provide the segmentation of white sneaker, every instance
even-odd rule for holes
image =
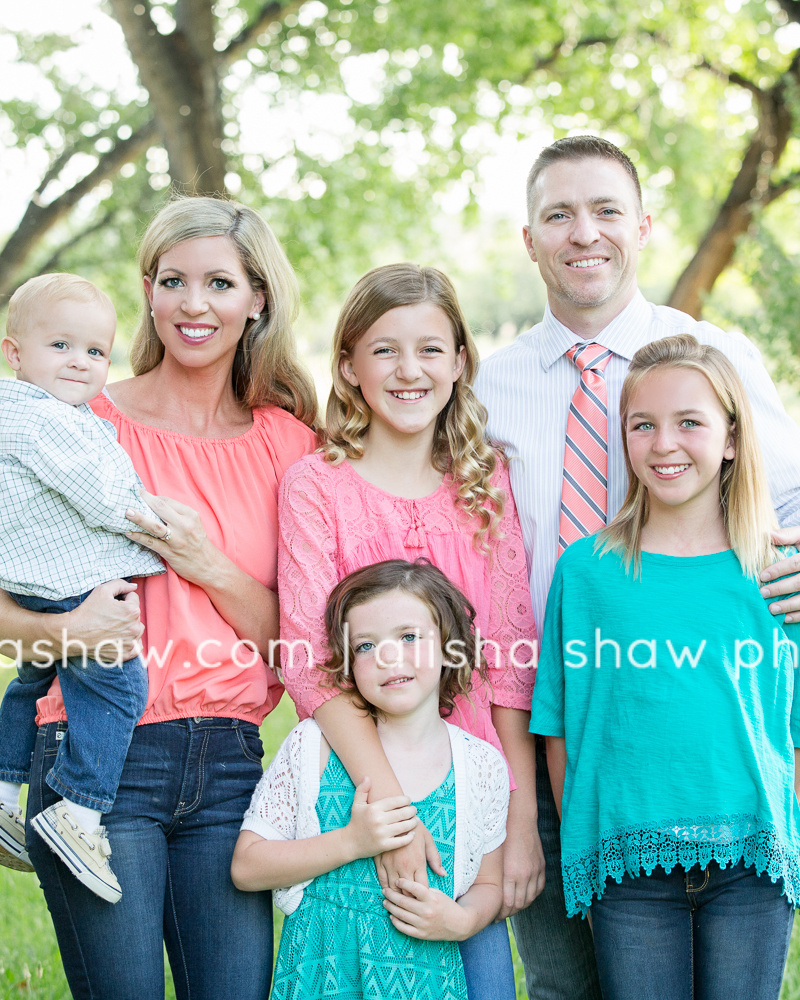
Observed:
[[[111,849],[103,826],[90,834],[73,818],[66,803],[62,800],[48,807],[31,820],[31,825],[80,882],[104,900],[115,904],[121,897],[121,888],[107,860],[111,855]]]
[[[34,872],[25,844],[25,825],[21,810],[18,806],[15,810],[0,802],[0,865],[22,872]]]

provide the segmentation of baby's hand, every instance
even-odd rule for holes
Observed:
[[[372,857],[383,852],[407,845],[413,838],[413,831],[417,823],[416,808],[410,804],[410,798],[403,796],[389,797],[372,803],[368,803],[368,795],[371,784],[370,777],[365,777],[355,791],[349,824],[346,829],[352,842],[356,858]]]
[[[469,915],[454,899],[437,889],[406,879],[397,879],[396,888],[383,888],[384,905],[395,928],[411,937],[428,940],[464,940],[472,932]]]

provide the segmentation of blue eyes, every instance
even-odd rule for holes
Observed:
[[[354,648],[355,654],[361,654],[371,652],[377,648],[377,644],[372,641],[366,640],[357,644]],[[421,637],[418,633],[412,632],[408,632],[399,637],[399,643],[412,644],[418,642]],[[384,640],[390,643],[394,640]]]
[[[52,342],[51,347],[60,352],[66,351],[70,349],[69,343],[62,341]],[[98,348],[88,348],[87,354],[92,357],[97,357],[104,358],[105,356],[104,352]]]
[[[183,282],[181,278],[177,276],[170,276],[159,279],[158,284],[165,288],[172,289],[176,289],[182,286]],[[230,288],[234,287],[234,283],[227,279],[219,277],[211,280],[210,285],[213,290],[218,291],[224,291]]]
[[[650,431],[654,429],[654,424],[645,421],[635,424],[631,430],[638,431]],[[691,418],[687,418],[682,421],[681,422],[680,426],[689,429],[693,429],[700,426],[700,422]]]
[[[429,356],[438,355],[444,353],[441,348],[433,346],[429,346],[422,349],[421,354]],[[391,353],[393,353],[393,348],[387,347],[380,347],[374,350],[374,356],[386,356]]]

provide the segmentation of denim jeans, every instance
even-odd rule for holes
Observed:
[[[506,922],[502,922],[490,924],[476,935],[458,944],[465,972],[468,1000],[515,1000],[516,995],[513,966]]]
[[[536,775],[538,810],[538,827],[545,858],[545,889],[530,906],[511,917],[517,947],[525,969],[527,994],[530,1000],[602,1000],[594,955],[591,932],[587,922],[579,917],[567,918],[561,871],[560,824],[551,789],[546,759],[544,738],[536,736]]]
[[[164,1000],[163,942],[165,941],[178,1000],[267,1000],[272,970],[272,913],[270,892],[242,893],[231,882],[230,865],[242,818],[261,773],[262,746],[256,726],[236,719],[201,718],[140,725],[135,729],[113,808],[105,818],[112,851],[111,863],[122,888],[122,900],[114,905],[101,900],[76,880],[29,826],[27,837],[29,854],[41,882],[55,928],[69,987],[75,1000]],[[37,736],[28,801],[29,819],[56,798],[46,781],[64,724],[41,726]]]
[[[56,673],[59,677],[65,708],[70,724],[60,743],[56,760],[47,781],[60,796],[105,813],[112,807],[132,732],[146,708],[148,689],[147,671],[138,656],[112,668],[87,657],[74,656],[45,668],[26,661],[18,665],[17,676],[9,684],[0,706],[0,780],[23,783],[28,781],[36,735],[36,701],[47,694]],[[37,612],[60,613],[71,611],[87,598],[87,594],[58,601],[23,595],[10,594],[21,607]]]
[[[705,869],[695,866],[688,871],[676,866],[668,875],[660,866],[649,876],[624,876],[620,884],[609,879],[603,897],[591,906],[599,974],[605,1000],[778,1000],[793,921],[793,910],[782,893],[782,882],[772,883],[768,875],[756,875],[754,867],[746,868],[744,862],[723,869],[713,862]]]

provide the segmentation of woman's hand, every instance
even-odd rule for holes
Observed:
[[[121,580],[114,580],[101,585],[94,589],[86,600],[72,611],[61,615],[49,615],[59,630],[58,634],[74,645],[79,642],[85,649],[87,656],[100,662],[113,662],[119,659],[127,660],[141,653],[141,637],[145,629],[140,620],[140,608],[136,584]],[[54,642],[56,657],[60,658],[62,651],[60,644]]]
[[[386,852],[375,858],[375,864],[379,882],[383,888],[396,885],[399,879],[410,880],[428,887],[428,866],[439,875],[447,875],[441,863],[441,857],[430,833],[422,823],[418,822],[411,841],[407,846]]]
[[[131,531],[126,537],[155,552],[180,576],[190,582],[203,586],[211,581],[210,569],[218,552],[209,540],[198,513],[189,506],[167,497],[153,495],[142,489],[142,498],[158,517],[153,517],[132,509],[126,510],[126,517],[145,530],[141,532]]]
[[[413,838],[413,831],[417,824],[416,810],[407,796],[390,797],[369,803],[368,798],[371,781],[366,776],[356,789],[351,810],[351,817],[346,830],[352,842],[356,857],[361,858],[371,857],[409,844]]]

